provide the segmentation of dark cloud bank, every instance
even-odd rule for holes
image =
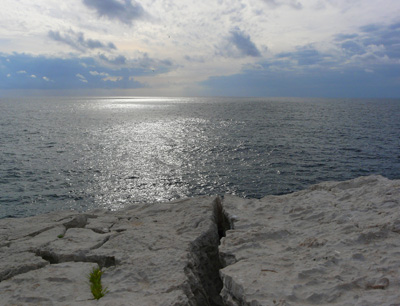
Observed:
[[[330,54],[321,52],[312,46],[299,46],[295,51],[277,54],[274,58],[263,60],[250,67],[244,67],[241,73],[229,76],[218,76],[212,77],[202,83],[210,95],[267,96],[333,97],[367,97],[400,98],[400,81],[399,77],[400,65],[400,22],[388,26],[382,25],[368,25],[361,27],[359,33],[343,33],[336,35],[335,40],[338,52]],[[238,49],[246,50],[246,42],[235,43]]]
[[[145,16],[145,12],[143,8],[140,4],[130,0],[125,0],[122,2],[115,0],[83,0],[84,5],[91,9],[94,9],[100,17],[106,17],[112,20],[117,20],[121,22],[126,24],[131,25],[134,20],[143,18]]]
[[[50,89],[62,90],[67,89],[128,89],[146,87],[134,79],[138,76],[151,75],[160,73],[164,73],[174,68],[173,63],[168,60],[161,60],[153,59],[144,54],[139,58],[128,61],[124,56],[118,56],[114,58],[109,58],[102,54],[96,59],[88,57],[81,58],[73,57],[64,59],[60,58],[50,58],[43,56],[37,56],[16,53],[10,54],[0,54],[0,89],[39,89],[43,90]],[[122,62],[127,64],[121,66]]]
[[[230,31],[228,36],[225,39],[222,44],[216,46],[216,55],[226,57],[231,57],[235,58],[242,57],[260,57],[261,54],[254,42],[251,39],[250,35],[244,32],[240,28],[236,27]]]
[[[245,33],[238,28],[236,28],[230,32],[229,41],[239,50],[242,55],[247,56],[257,57],[261,56],[261,54],[254,43],[251,40],[250,36]]]
[[[48,31],[48,37],[55,41],[60,42],[66,44],[75,49],[79,51],[84,52],[89,49],[100,49],[108,51],[117,49],[115,45],[112,42],[104,43],[98,40],[90,39],[85,39],[84,33],[80,32],[75,32],[70,30],[66,33],[62,34],[58,31]]]

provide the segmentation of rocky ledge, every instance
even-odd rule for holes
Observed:
[[[84,213],[60,212],[20,219],[0,219],[0,305],[255,305],[400,305],[400,180],[389,180],[380,176],[369,176],[343,182],[328,182],[315,185],[306,190],[282,196],[269,196],[260,200],[244,199],[228,195],[222,200],[218,197],[200,197],[165,203],[134,205],[125,210],[114,212],[99,210]],[[94,301],[87,276],[94,267],[100,267],[103,271],[102,282],[108,291],[101,299]]]

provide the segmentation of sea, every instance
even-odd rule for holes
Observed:
[[[196,97],[185,98],[137,97],[26,97],[22,98],[0,98],[0,218],[30,216],[52,211],[67,210],[85,211],[98,208],[115,211],[136,203],[150,203],[203,195],[218,195],[231,194],[247,198],[257,198],[294,192],[324,181],[349,179],[372,174],[379,174],[391,179],[400,179],[400,100],[390,99],[248,98]]]

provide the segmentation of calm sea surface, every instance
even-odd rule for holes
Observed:
[[[54,210],[73,209],[81,211],[100,207],[115,210],[136,202],[165,201],[189,196],[229,193],[244,197],[262,197],[266,195],[287,193],[305,188],[312,184],[329,180],[343,180],[371,174],[380,174],[392,179],[400,179],[400,100],[362,100],[223,98],[61,98],[0,98],[0,218],[29,216]]]

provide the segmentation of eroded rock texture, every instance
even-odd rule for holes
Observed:
[[[136,205],[122,211],[112,212],[97,210],[85,213],[59,212],[29,218],[0,220],[0,305],[214,305],[400,305],[400,180],[389,180],[379,176],[370,176],[344,182],[329,182],[316,185],[306,190],[284,196],[269,196],[260,200],[239,198],[226,195],[222,202],[219,197],[199,197],[167,203]],[[92,299],[87,275],[98,265],[104,270],[102,282],[109,292],[98,301]]]
[[[379,176],[370,176],[344,182],[333,182],[318,184],[306,190],[283,196],[269,196],[259,200],[246,200],[226,195],[223,203],[224,209],[232,221],[235,229],[228,231],[220,246],[220,252],[226,267],[220,271],[224,284],[222,295],[226,305],[399,305],[400,301],[400,180],[392,181]]]
[[[6,219],[0,220],[1,249],[0,282],[1,299],[0,304],[5,305],[179,305],[221,305],[223,299],[218,295],[223,285],[218,275],[220,267],[218,251],[219,235],[218,221],[221,217],[222,209],[219,198],[199,197],[170,203],[137,205],[118,212],[95,211],[84,214],[62,212],[22,219]],[[109,292],[99,301],[93,301],[91,295],[87,277],[93,267],[98,265],[104,270],[102,282]]]

